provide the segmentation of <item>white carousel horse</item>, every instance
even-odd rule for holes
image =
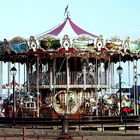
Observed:
[[[104,103],[108,105],[112,105],[113,103],[113,99],[112,101],[111,95],[107,94],[106,93],[103,97],[103,99]]]

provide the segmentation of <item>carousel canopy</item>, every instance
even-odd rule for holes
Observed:
[[[98,37],[97,36],[91,33],[90,33],[79,27],[68,17],[64,20],[64,22],[59,25],[55,28],[50,31],[50,30],[43,33],[37,36],[39,37],[39,38],[44,36],[48,34],[51,35],[58,36],[60,33],[64,28],[67,22],[69,22],[70,25],[74,32],[78,35],[82,35],[83,34],[88,35],[94,38]]]
[[[39,35],[37,37],[31,36],[27,39],[25,39],[19,36],[15,37],[9,41],[5,39],[3,40],[5,41],[0,41],[0,60],[5,62],[9,62],[9,61],[13,63],[15,62],[22,63],[22,64],[27,62],[28,61],[35,62],[37,54],[38,54],[40,58],[46,62],[46,59],[58,58],[63,57],[81,57],[86,59],[89,58],[96,58],[96,59],[108,62],[112,62],[116,63],[121,60],[123,62],[136,60],[140,58],[140,39],[135,40],[133,41],[128,37],[124,40],[120,38],[117,36],[115,36],[110,39],[104,39],[102,35],[98,36],[88,32],[78,26],[67,16],[67,18],[60,24],[55,28]],[[60,38],[58,36],[66,26],[66,23],[69,23],[74,32],[78,35],[76,36],[78,37],[72,38],[66,33],[62,38]]]

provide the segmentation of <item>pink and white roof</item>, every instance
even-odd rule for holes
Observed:
[[[73,30],[76,34],[77,35],[84,35],[82,34],[87,35],[93,38],[97,38],[99,36],[93,35],[95,34],[90,33],[83,29],[77,26],[71,19],[71,17],[70,19],[68,15],[67,17],[64,21],[64,22],[59,25],[55,28],[53,29],[40,34],[41,35],[38,35],[39,38],[44,36],[48,34],[51,35],[57,36],[64,30],[64,26],[65,27],[67,22],[68,22]]]

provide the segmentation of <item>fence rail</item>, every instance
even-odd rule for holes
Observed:
[[[84,75],[83,71],[71,71],[73,72],[69,72],[69,84],[72,85],[85,85],[83,84],[92,85],[97,84],[106,85],[106,74],[103,72],[101,73],[100,78],[101,80],[100,81],[98,80],[94,80],[97,79],[96,76],[96,75],[91,74],[87,72],[86,72],[85,76],[86,78],[84,82]],[[52,81],[55,82],[51,84],[60,85],[67,85],[67,73],[65,72],[57,72],[52,74]],[[49,85],[51,80],[50,77],[51,77],[49,72],[42,72],[44,73],[39,73],[39,85]],[[30,85],[36,85],[37,74],[36,73],[32,73],[31,75],[30,73],[29,79]],[[99,83],[95,82],[95,81],[99,81]]]

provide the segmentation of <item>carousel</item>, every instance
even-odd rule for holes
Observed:
[[[67,16],[63,23],[52,30],[36,36],[30,36],[29,40],[18,36],[10,40],[5,40],[0,42],[0,54],[1,68],[3,63],[6,63],[10,69],[10,65],[14,65],[14,70],[24,77],[24,81],[21,85],[13,81],[11,85],[9,78],[8,80],[8,85],[3,83],[2,87],[8,89],[14,89],[8,97],[3,103],[1,107],[5,112],[5,117],[11,117],[15,114],[15,117],[47,117],[55,119],[68,114],[71,118],[76,119],[81,115],[89,114],[95,116],[105,115],[110,116],[115,116],[119,115],[122,107],[130,107],[133,115],[139,115],[139,106],[136,101],[138,100],[138,94],[136,91],[133,98],[135,102],[132,103],[129,97],[122,94],[121,79],[122,63],[127,63],[128,73],[128,83],[129,85],[130,73],[129,75],[130,67],[130,63],[132,63],[134,67],[134,76],[137,81],[137,62],[140,57],[140,40],[138,39],[133,41],[128,37],[125,39],[121,39],[116,36],[109,39],[104,39],[102,35],[95,35],[84,30],[76,25],[67,14]],[[62,38],[58,37],[60,33],[66,25],[67,22],[78,36],[73,38],[66,33]],[[119,78],[119,88],[117,92],[114,92],[113,88],[115,84],[114,75],[117,73],[115,68],[116,64],[118,66]],[[20,67],[24,67],[21,73]],[[1,74],[3,74],[3,70],[1,70]],[[15,78],[16,74],[12,77]],[[16,68],[17,64],[18,68]]]

